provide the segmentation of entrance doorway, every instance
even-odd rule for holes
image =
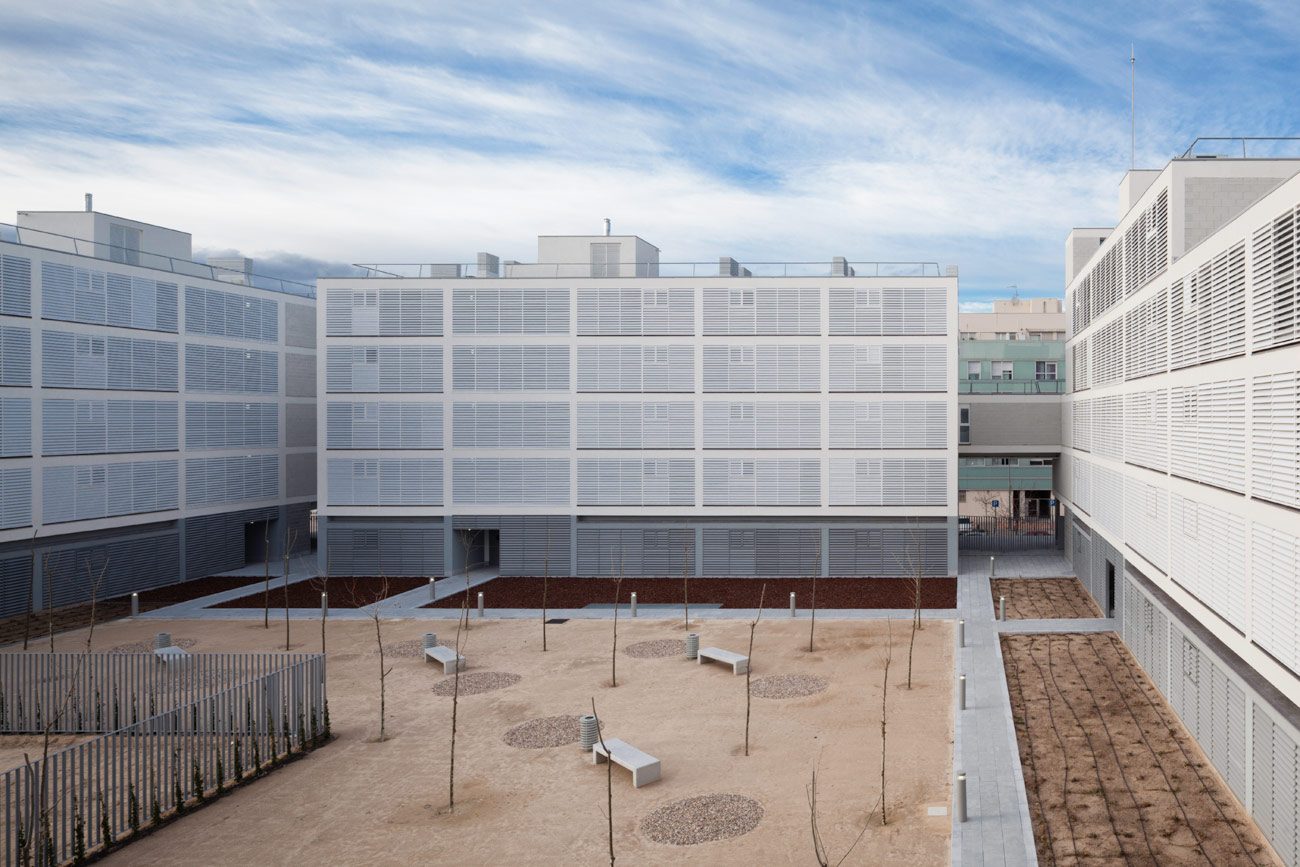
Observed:
[[[1115,607],[1116,577],[1114,564],[1107,560],[1106,563],[1106,616],[1112,619],[1115,615]]]
[[[457,573],[461,573],[468,568],[471,572],[478,569],[498,569],[500,560],[500,531],[496,529],[470,529],[456,529],[454,543],[456,547],[454,561]]]
[[[244,530],[244,565],[263,563],[268,559],[270,552],[268,541],[268,537],[273,538],[274,534],[270,526],[270,520],[260,520],[246,523]]]

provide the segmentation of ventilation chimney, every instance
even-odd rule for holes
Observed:
[[[87,192],[84,196],[84,210],[88,213],[93,211],[93,198],[91,193]]]
[[[611,235],[612,223],[610,218],[604,218],[604,236],[608,237]]]

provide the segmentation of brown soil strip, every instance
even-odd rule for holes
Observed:
[[[238,588],[258,581],[256,577],[210,576],[150,590],[140,591],[140,609],[143,613],[219,592]],[[52,622],[55,634],[88,626],[91,621],[91,605],[86,603],[33,613],[29,627],[29,642],[47,640]],[[94,607],[95,623],[102,623],[130,615],[130,594],[109,599],[98,600]],[[23,641],[24,615],[19,614],[0,620],[0,645]]]
[[[288,608],[319,608],[321,591],[328,591],[328,603],[331,608],[359,608],[404,592],[428,585],[428,579],[419,577],[389,578],[334,578],[329,579],[317,578],[299,581],[288,586]],[[263,605],[263,593],[260,588],[252,594],[211,606],[215,609],[261,609]],[[272,575],[269,599],[272,611],[278,608],[282,611],[285,606],[285,587]]]
[[[766,583],[766,600],[775,601],[769,608],[787,608],[789,592],[797,592],[797,606],[808,608],[812,600],[812,578],[692,578],[689,582],[690,603],[721,603],[723,608],[757,608],[761,586]],[[909,609],[913,607],[912,583],[906,578],[835,578],[818,578],[816,590],[818,609]],[[613,604],[614,586],[612,579],[597,577],[551,577],[548,581],[547,606],[552,609],[580,608],[592,603]],[[542,603],[542,577],[500,577],[471,589],[471,606],[476,605],[476,592],[485,592],[485,606],[492,608],[540,608]],[[681,578],[624,578],[619,596],[625,606],[632,591],[638,593],[638,604],[682,604],[683,582]],[[956,578],[925,578],[922,587],[922,608],[954,608],[956,604]],[[457,594],[424,607],[459,608],[463,601],[463,595]]]
[[[1020,578],[990,578],[995,617],[1000,596],[1006,595],[1006,613],[1008,619],[1083,619],[1104,617],[1101,610],[1077,578],[1069,577],[1036,579]]]
[[[1001,643],[1039,862],[1044,865],[1132,863],[1276,865],[1280,863],[1253,822],[1115,633],[1001,636]]]

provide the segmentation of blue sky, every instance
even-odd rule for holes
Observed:
[[[963,299],[972,308],[1017,286],[1022,295],[1061,294],[1063,239],[1071,226],[1113,223],[1119,180],[1129,161],[1128,45],[1138,54],[1137,164],[1160,167],[1199,135],[1286,135],[1300,132],[1295,111],[1300,13],[1288,2],[1118,2],[584,3],[122,3],[117,2],[0,5],[0,222],[22,209],[75,209],[90,190],[99,209],[190,231],[203,251],[238,250],[291,277],[362,261],[470,261],[478,249],[529,261],[537,234],[595,233],[603,216],[660,246],[664,260],[826,260],[925,260],[960,266]]]

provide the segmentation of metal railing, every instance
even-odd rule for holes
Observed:
[[[102,846],[133,840],[140,830],[180,812],[199,807],[227,785],[279,764],[282,757],[317,744],[326,731],[325,658],[319,654],[193,654],[164,664],[153,654],[0,653],[0,732],[35,735],[99,733],[96,737],[5,772],[0,783],[0,823],[6,830],[0,845],[0,865],[57,864],[83,859]]]
[[[1044,549],[1056,547],[1057,533],[1057,519],[1051,517],[1027,518],[996,516],[973,516],[958,518],[958,535],[959,549],[967,551],[999,551]]]
[[[47,230],[0,223],[0,240],[56,252],[63,252],[114,263],[143,267],[179,275],[212,279],[235,286],[242,285],[315,299],[315,287],[309,284],[200,263],[186,259],[58,233]],[[120,258],[113,259],[113,251],[118,251]],[[233,281],[230,276],[238,276],[242,282]]]
[[[1066,381],[1061,379],[1055,380],[1010,380],[998,379],[980,380],[960,379],[959,384],[959,394],[1017,394],[1021,395],[1040,394],[1066,394]]]
[[[681,277],[742,279],[748,277],[945,277],[937,262],[747,262],[735,269],[724,268],[717,260],[709,262],[668,262],[624,263],[606,266],[594,266],[590,263],[535,263],[505,262],[480,270],[480,263],[353,263],[353,267],[362,270],[361,278],[386,278],[461,279],[465,278],[548,279],[620,279]]]
[[[1240,148],[1240,158],[1300,157],[1300,137],[1294,136],[1229,136],[1225,137],[1197,137],[1180,157],[1184,159],[1223,157],[1237,158],[1238,144]],[[1285,142],[1287,153],[1262,153],[1248,154],[1248,147],[1263,148],[1265,143],[1277,144]],[[1198,148],[1204,143],[1230,143],[1232,152],[1217,150],[1207,153],[1198,153]]]

